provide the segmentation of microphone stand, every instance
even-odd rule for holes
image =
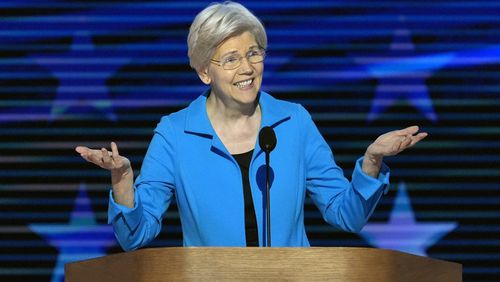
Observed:
[[[266,200],[267,208],[266,206],[267,216],[266,225],[267,225],[266,229],[267,233],[267,242],[266,246],[271,248],[271,225],[270,200],[270,185],[269,174],[270,152],[265,152],[266,158]]]
[[[270,165],[270,153],[276,146],[277,142],[275,133],[272,127],[266,126],[260,130],[259,135],[259,144],[261,148],[265,153],[266,169],[266,232],[266,236],[267,240],[266,247],[271,247],[271,227],[270,198],[270,181],[269,177]]]

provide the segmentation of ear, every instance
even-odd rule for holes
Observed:
[[[206,68],[202,70],[198,70],[197,73],[200,79],[204,84],[209,85],[210,85],[211,81],[211,79],[209,75],[208,74],[208,69]]]

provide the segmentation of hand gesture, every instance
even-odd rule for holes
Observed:
[[[379,157],[392,156],[396,155],[404,150],[413,146],[428,135],[427,133],[423,132],[417,134],[419,127],[417,126],[411,126],[404,129],[392,131],[384,134],[378,137],[367,149],[366,154],[372,157]]]
[[[113,197],[117,203],[130,207],[134,207],[133,177],[133,172],[130,161],[125,157],[119,155],[117,145],[113,142],[111,142],[111,152],[104,148],[97,150],[82,146],[75,147],[75,150],[87,161],[99,166],[100,167],[111,171],[113,191]]]
[[[424,132],[418,133],[419,127],[417,126],[411,126],[404,129],[392,131],[379,136],[367,149],[365,155],[362,166],[362,170],[367,174],[373,177],[377,178],[382,162],[383,157],[396,155],[404,150],[413,146],[421,140],[425,138],[428,134]]]
[[[85,160],[101,167],[108,170],[119,172],[126,172],[131,166],[130,161],[126,157],[120,156],[118,150],[117,146],[115,142],[111,142],[111,152],[104,148],[102,148],[99,150],[93,149],[83,146],[79,146],[74,149],[85,159]]]

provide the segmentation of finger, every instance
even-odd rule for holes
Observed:
[[[397,131],[397,134],[400,135],[413,135],[419,131],[419,127],[415,125]]]
[[[82,146],[77,146],[75,149],[76,152],[80,154],[81,157],[88,161],[87,156],[88,153],[90,149],[88,147]]]
[[[91,156],[99,152],[98,150],[94,150],[84,146],[79,146],[75,148],[75,151],[79,153],[80,154],[82,158],[86,159],[88,161]]]
[[[88,152],[90,149],[88,147],[82,146],[77,146],[75,149],[75,151],[79,153],[79,154],[83,154]]]
[[[95,163],[93,159],[94,159],[96,154],[100,152],[97,150],[93,150],[87,147],[81,146],[79,146],[74,149],[79,153],[80,153],[81,157],[85,159],[86,161],[93,162]]]
[[[412,141],[411,146],[415,145],[417,143],[429,135],[425,132],[421,132],[423,133],[420,133],[414,136],[412,136]]]
[[[112,157],[116,160],[118,158],[119,154],[117,146],[115,142],[111,142]]]
[[[111,157],[111,153],[106,149],[105,148],[101,148],[101,158],[102,164],[106,167],[110,165],[111,165],[112,161]]]
[[[114,166],[119,166],[123,163],[121,163],[121,159],[119,155],[119,152],[117,146],[115,142],[111,142],[111,149],[112,151],[111,156]]]
[[[86,155],[86,159],[91,162],[97,165],[101,165],[102,163],[102,157],[101,159],[102,154],[100,150],[93,150],[87,154]]]
[[[414,145],[427,136],[427,133],[420,133],[414,136],[410,136],[403,141],[402,142],[402,146],[400,147],[401,151],[402,151],[414,146]]]

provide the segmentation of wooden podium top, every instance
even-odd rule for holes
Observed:
[[[339,281],[447,281],[462,281],[462,268],[460,264],[408,254],[396,251],[370,248],[331,247],[291,248],[234,248],[177,247],[173,248],[158,248],[144,249],[126,253],[114,254],[99,258],[67,264],[65,268],[66,282],[89,281],[93,282],[104,281],[143,281],[202,280],[206,281],[235,280],[265,280],[316,281],[320,280]]]

